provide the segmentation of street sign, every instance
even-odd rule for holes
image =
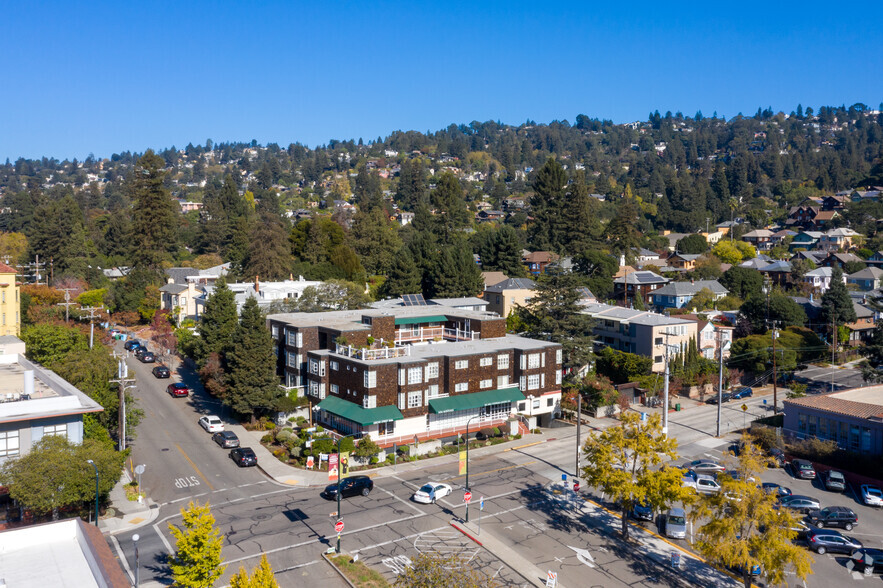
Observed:
[[[468,503],[470,502],[472,497],[472,493],[468,490],[464,492],[464,502]]]
[[[748,410],[748,408],[747,404],[742,404],[740,408],[744,411],[743,412]]]
[[[342,520],[338,520],[335,524],[334,528],[336,533],[341,533],[344,529],[344,523]]]
[[[483,510],[484,506],[484,496],[480,497],[480,510]]]
[[[546,585],[545,583],[546,588],[555,588],[557,585],[557,573],[552,571],[548,571],[547,576]]]
[[[146,470],[146,466],[142,464],[140,464],[135,467],[135,473],[139,475],[143,474]]]
[[[336,511],[329,513],[329,517],[334,517],[338,516],[338,512]]]

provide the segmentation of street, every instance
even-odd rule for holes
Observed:
[[[794,376],[795,380],[808,384],[807,393],[827,393],[831,391],[831,385],[832,379],[834,384],[833,388],[835,392],[838,391],[867,385],[861,375],[860,370],[850,367],[820,367],[811,365],[806,369],[795,372]]]

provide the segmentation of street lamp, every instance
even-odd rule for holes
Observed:
[[[342,520],[341,509],[341,481],[342,477],[341,474],[342,464],[340,456],[341,455],[340,446],[342,439],[354,436],[356,434],[351,434],[349,435],[341,436],[337,441],[338,470],[337,477],[337,514],[338,520]],[[340,535],[338,532],[336,553],[341,554]]]
[[[96,486],[95,489],[95,511],[94,516],[95,522],[95,526],[98,527],[98,506],[99,484],[99,472],[96,464],[92,459],[88,459],[87,462],[92,465],[95,471]]]
[[[135,587],[137,588],[140,584],[139,580],[140,578],[140,562],[139,557],[138,542],[140,538],[139,534],[134,534],[132,538],[134,546],[135,562]]]
[[[467,420],[466,427],[466,491],[470,491],[469,480],[469,468],[468,464],[469,454],[469,425],[471,421],[477,418],[480,418],[481,414],[474,416]],[[466,502],[466,506],[465,521],[469,523],[469,502]]]

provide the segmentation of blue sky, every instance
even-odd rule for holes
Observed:
[[[435,130],[453,123],[494,120],[513,124],[575,119],[577,113],[622,122],[645,119],[652,110],[752,115],[760,106],[791,112],[795,107],[863,103],[876,107],[883,99],[883,51],[873,25],[883,18],[883,2],[837,4],[758,2],[715,3],[617,2],[295,2],[37,2],[5,3],[0,48],[4,61],[0,102],[0,158],[108,156],[114,152],[216,141],[300,142],[314,147],[331,139],[376,138],[397,130]]]

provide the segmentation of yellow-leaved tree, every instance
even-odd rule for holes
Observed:
[[[248,572],[244,567],[240,567],[238,572],[230,578],[230,588],[280,588],[275,580],[274,574],[265,554],[263,554],[260,562],[257,567],[253,570],[250,577]]]
[[[624,412],[619,417],[620,423],[601,432],[591,434],[583,447],[586,465],[582,468],[582,474],[588,485],[599,488],[620,506],[622,517],[622,534],[625,539],[629,536],[628,515],[635,505],[640,503],[649,504],[657,513],[675,502],[689,503],[694,497],[692,490],[684,487],[682,481],[683,471],[676,468],[658,468],[666,457],[671,460],[677,459],[677,440],[665,436],[662,431],[661,415],[655,413],[643,422],[639,412]]]
[[[182,519],[182,529],[170,523],[168,528],[176,541],[176,549],[169,562],[175,586],[185,588],[210,588],[224,572],[227,566],[222,565],[221,551],[224,537],[215,526],[215,521],[208,503],[202,505],[197,502],[190,501],[187,507],[181,509]]]
[[[777,509],[777,493],[764,490],[757,481],[769,462],[759,447],[744,436],[738,459],[730,458],[734,466],[731,474],[719,474],[720,492],[704,496],[694,508],[694,519],[708,521],[698,528],[696,547],[709,560],[734,570],[740,574],[746,588],[751,588],[752,572],[764,575],[769,586],[784,584],[787,570],[793,571],[797,577],[805,581],[811,570],[813,559],[806,550],[793,544],[793,540],[797,534],[798,521],[787,508]]]

